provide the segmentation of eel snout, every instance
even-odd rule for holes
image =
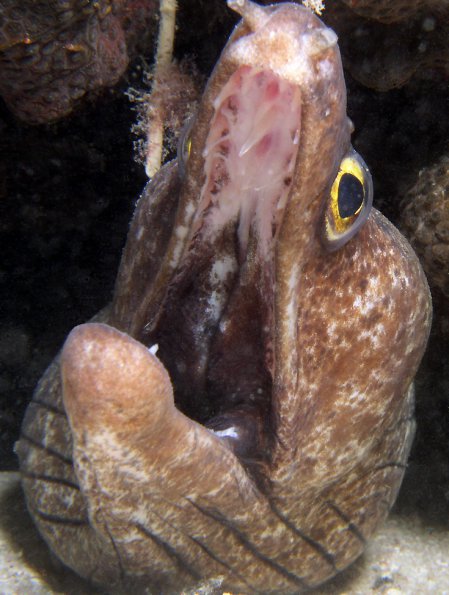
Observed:
[[[64,346],[61,357],[61,370],[64,405],[79,453],[90,453],[87,458],[101,476],[103,468],[113,471],[115,458],[121,461],[124,456],[128,460],[130,476],[136,460],[140,461],[138,474],[148,475],[155,490],[169,493],[174,489],[188,495],[189,491],[207,493],[218,474],[226,474],[231,461],[236,465],[235,458],[214,433],[192,420],[176,409],[171,382],[166,369],[151,351],[128,335],[102,323],[90,323],[76,327],[70,334]]]

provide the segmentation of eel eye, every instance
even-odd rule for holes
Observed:
[[[191,134],[195,118],[192,115],[186,122],[181,132],[179,139],[177,153],[179,174],[182,179],[186,173],[187,162],[188,162],[191,151]]]
[[[365,222],[371,210],[373,197],[373,188],[371,175],[365,162],[355,150],[351,149],[349,153],[344,157],[340,165],[339,170],[331,188],[329,202],[325,210],[324,235],[324,241],[328,249],[332,251],[341,247],[353,237]]]

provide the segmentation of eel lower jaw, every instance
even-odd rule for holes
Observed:
[[[175,389],[166,368],[154,353],[154,348],[148,348],[128,335],[104,323],[86,323],[74,328],[69,335],[64,345],[61,356],[61,372],[63,387],[63,401],[74,434],[84,444],[110,441],[112,445],[126,439],[121,437],[132,436],[134,443],[156,453],[161,444],[169,460],[171,451],[183,450],[182,440],[200,427],[200,432],[211,435],[235,455],[256,482],[261,483],[260,465],[267,459],[264,453],[268,439],[266,414],[260,407],[243,404],[199,424],[194,415],[184,415],[176,405]]]

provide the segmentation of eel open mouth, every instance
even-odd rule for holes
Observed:
[[[168,292],[163,314],[149,340],[159,345],[158,355],[169,371],[174,387],[178,407],[190,417],[231,437],[236,451],[254,454],[255,440],[260,444],[269,415],[274,365],[273,343],[274,249],[277,234],[288,198],[299,145],[301,113],[301,97],[299,88],[270,71],[242,65],[229,79],[214,102],[214,113],[204,151],[204,180],[198,207],[193,219],[189,243]]]
[[[258,237],[258,250],[269,258],[270,243],[279,223],[287,198],[299,142],[301,104],[299,88],[280,78],[271,71],[242,66],[231,76],[214,103],[215,112],[204,152],[206,180],[202,190],[200,206],[195,218],[197,228],[203,218],[211,233],[216,234],[230,221],[238,219],[238,237],[241,262],[245,260],[251,224],[256,225]]]

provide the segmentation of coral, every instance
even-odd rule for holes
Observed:
[[[402,86],[413,77],[446,81],[449,74],[449,54],[447,42],[449,35],[449,4],[442,2],[366,2],[348,1],[344,4],[338,0],[328,4],[324,18],[338,33],[345,66],[357,80],[366,86],[382,91]]]
[[[445,155],[437,163],[420,171],[416,181],[403,198],[402,203],[401,226],[420,257],[424,269],[428,277],[430,285],[440,290],[449,299],[449,156]]]
[[[53,121],[70,113],[79,100],[87,94],[115,84],[123,74],[129,62],[129,53],[145,35],[149,41],[155,0],[103,0],[99,2],[90,2],[86,0],[27,0],[19,2],[15,0],[5,0],[0,9],[0,93],[12,111],[23,120],[33,124]]]

